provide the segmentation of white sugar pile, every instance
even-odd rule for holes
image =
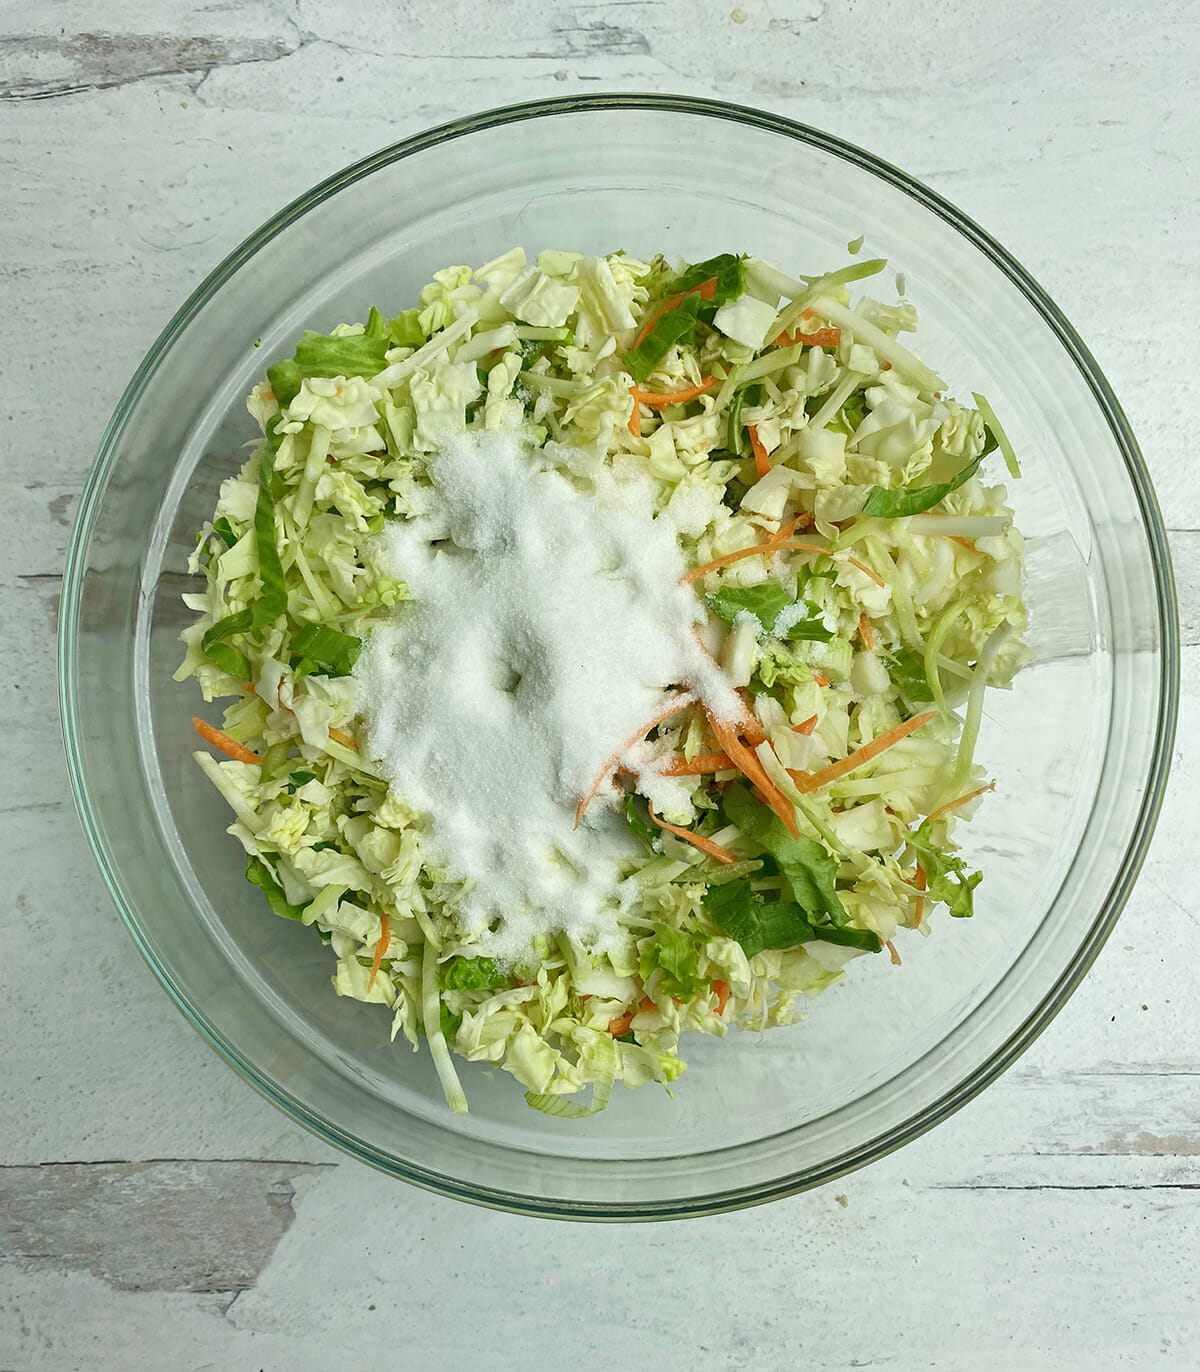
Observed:
[[[545,463],[538,451],[514,433],[466,434],[431,460],[436,492],[428,514],[390,524],[384,536],[387,569],[408,583],[416,600],[370,634],[355,672],[370,754],[396,793],[429,817],[430,853],[454,875],[474,883],[458,911],[465,931],[481,938],[484,950],[505,961],[521,957],[535,933],[565,930],[586,944],[602,947],[617,911],[633,894],[620,884],[619,863],[637,851],[606,786],[575,829],[576,806],[614,758],[661,709],[671,688],[690,689],[718,714],[731,719],[741,709],[734,691],[694,635],[703,612],[694,589],[678,582],[685,569],[670,513],[654,519],[646,487],[602,473],[588,491]]]

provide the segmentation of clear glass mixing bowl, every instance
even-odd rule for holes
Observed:
[[[680,1217],[755,1203],[815,1184],[876,1158],[947,1116],[1011,1063],[1063,1004],[1109,934],[1141,863],[1162,795],[1176,713],[1177,628],[1167,547],[1149,479],[1121,410],[1087,350],[1042,290],[1007,253],[950,204],[888,165],[823,133],[759,112],[689,99],[622,95],[531,103],[456,122],[395,145],[331,178],[281,212],[233,253],[191,296],[140,365],[109,426],[83,497],[68,562],[61,627],[61,703],[72,782],[88,838],[135,942],[186,1016],[224,1058],[290,1116],[368,1163],[439,1192],[527,1213],[594,1218]],[[684,1043],[690,1067],[671,1097],[654,1087],[618,1093],[603,1115],[573,1123],[530,1112],[511,1078],[463,1064],[471,1115],[448,1113],[428,1057],[389,1043],[389,1014],[334,997],[329,951],[305,929],[277,919],[246,881],[224,804],[191,761],[195,684],[173,684],[193,537],[253,432],[242,397],[270,360],[290,352],[298,332],[362,317],[371,302],[399,311],[438,267],[485,261],[513,244],[698,257],[747,250],[798,271],[832,268],[858,234],[903,273],[921,318],[920,349],[961,395],[985,389],[1023,458],[1025,475],[1011,493],[1028,545],[1028,595],[1036,660],[1010,693],[991,693],[979,751],[1000,785],[965,836],[968,857],[986,872],[972,922],[938,919],[934,937],[904,943],[904,968],[866,958],[793,1029]]]

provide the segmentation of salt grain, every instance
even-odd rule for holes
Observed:
[[[671,688],[691,689],[716,714],[733,719],[742,707],[727,679],[695,636],[704,611],[693,589],[679,580],[686,570],[670,506],[655,519],[645,483],[601,469],[589,483],[565,475],[516,433],[476,433],[457,438],[429,462],[435,491],[427,514],[390,524],[382,539],[385,570],[407,582],[415,598],[369,635],[355,672],[368,750],[394,791],[427,817],[429,856],[469,885],[457,912],[464,931],[502,961],[520,959],[535,934],[565,931],[588,946],[602,948],[636,892],[621,877],[621,865],[638,851],[616,809],[617,789],[607,781],[576,829],[575,809],[622,747],[657,712]]]

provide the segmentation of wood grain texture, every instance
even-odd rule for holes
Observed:
[[[0,354],[6,359],[0,417],[11,480],[0,562],[2,820],[0,932],[0,1369],[250,1367],[530,1368],[547,1349],[581,1366],[702,1364],[705,1368],[1070,1369],[1200,1366],[1195,1264],[1200,1248],[1200,901],[1193,869],[1200,770],[1200,467],[1184,404],[1200,306],[1200,189],[1194,168],[1200,12],[1187,0],[1140,9],[1108,2],[1009,0],[928,8],[806,0],[721,6],[694,0],[377,5],[366,0],[260,0],[231,4],[9,0],[0,44]],[[761,106],[831,130],[919,175],[987,227],[1038,277],[1093,349],[1138,433],[1172,536],[1184,648],[1180,728],[1167,805],[1127,913],[1083,987],[1018,1066],[949,1122],[868,1171],[763,1210],[669,1227],[580,1230],[471,1210],[394,1184],[341,1157],[285,1120],[220,1063],[172,1008],[124,934],[78,832],[66,786],[55,713],[53,626],[71,515],[108,415],[148,346],[197,281],[276,208],[343,164],[439,120],[517,100],[602,89],[684,91]],[[602,1348],[578,1324],[597,1305],[606,1312]],[[47,968],[69,976],[69,1004],[47,992]]]
[[[46,1164],[35,1167],[0,1167],[0,1255],[30,1272],[45,1264],[57,1271],[86,1271],[118,1291],[237,1292],[251,1287],[294,1219],[295,1177],[310,1171],[314,1164],[236,1160],[217,1161],[170,1161]]]

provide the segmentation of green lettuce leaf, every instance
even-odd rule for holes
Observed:
[[[739,456],[743,455],[745,450],[742,438],[743,428],[741,417],[743,406],[748,405],[754,407],[762,403],[763,386],[760,382],[754,382],[735,392],[730,405],[726,434],[726,445],[729,450]]]
[[[810,917],[826,917],[838,926],[845,925],[848,917],[837,895],[835,885],[839,863],[820,843],[804,836],[792,837],[774,811],[754,800],[741,785],[729,787],[723,798],[722,807],[727,818],[745,834],[763,847],[775,860],[791,891],[793,898]]]
[[[698,974],[698,957],[704,942],[703,936],[691,935],[662,924],[655,924],[652,938],[644,939],[639,956],[639,973],[644,983],[655,969],[659,968],[663,971],[662,988],[666,994],[690,999],[703,983]]]
[[[272,625],[287,609],[287,592],[277,543],[273,481],[273,459],[269,448],[264,448],[260,461],[259,484],[254,520],[255,540],[262,591],[254,603],[252,613],[252,626],[257,629]]]
[[[297,678],[315,674],[337,677],[349,675],[358,659],[362,645],[360,639],[325,625],[310,622],[293,636],[289,645]]]
[[[253,614],[249,608],[219,620],[206,631],[201,640],[201,648],[204,654],[222,671],[241,680],[248,680],[252,674],[250,663],[245,655],[231,644],[225,641],[236,634],[242,633],[252,628]]]
[[[891,679],[910,702],[932,702],[934,697],[927,678],[923,656],[906,647],[900,647],[888,656],[887,665]]]
[[[835,633],[827,626],[820,608],[809,600],[801,601],[810,613],[802,619],[798,619],[781,634],[775,634],[780,638],[787,641],[831,642]]]
[[[275,914],[294,921],[302,921],[303,907],[294,905],[288,902],[282,888],[275,880],[265,862],[257,856],[251,855],[248,859],[245,873],[247,881],[261,889],[271,909]]]
[[[727,623],[731,623],[739,612],[748,611],[759,619],[764,629],[770,632],[780,611],[792,601],[787,591],[776,582],[765,582],[746,587],[725,587],[706,597],[705,602],[710,610]]]
[[[910,486],[892,490],[875,486],[870,492],[862,511],[865,516],[895,518],[911,516],[932,508],[974,476],[983,460],[997,445],[995,437],[987,428],[985,444],[981,453],[947,482],[924,486]]]
[[[392,345],[388,337],[367,335],[329,336],[305,330],[292,359],[279,362],[268,368],[268,381],[281,409],[289,404],[300,391],[303,380],[314,377],[328,378],[357,376],[372,377],[384,369],[386,351]]]
[[[927,820],[908,836],[908,843],[917,852],[927,883],[927,896],[930,900],[945,903],[952,916],[963,918],[973,916],[973,892],[982,880],[982,872],[969,873],[963,858],[945,852],[934,844],[931,837],[931,826]]]
[[[643,844],[651,854],[657,855],[659,850],[656,845],[659,831],[649,820],[647,802],[635,793],[631,793],[626,796],[625,807],[626,826]]]
[[[767,901],[753,889],[749,880],[743,879],[708,888],[703,898],[704,907],[718,929],[739,943],[749,959],[766,950],[784,950],[815,939],[877,952],[882,944],[872,931],[829,925],[814,927],[798,904],[787,901]]]
[[[412,308],[391,319],[388,324],[388,330],[391,346],[419,348],[428,340],[419,322],[420,309]]]
[[[623,357],[627,369],[638,384],[644,382],[661,362],[672,347],[681,342],[693,342],[698,313],[702,302],[697,295],[687,297],[676,306],[662,314],[639,345]]]
[[[225,544],[226,548],[232,547],[238,540],[238,536],[233,530],[227,517],[221,516],[213,522],[213,532],[219,536]]]
[[[476,991],[500,989],[510,984],[509,975],[497,969],[494,959],[487,957],[465,958],[460,956],[453,959],[439,970],[439,983],[444,990]]]
[[[738,298],[746,289],[746,277],[744,260],[736,255],[725,253],[693,265],[672,281],[663,291],[664,295],[672,296],[702,285],[712,278],[716,278],[715,294],[712,300],[704,303],[711,306],[718,306]]]

